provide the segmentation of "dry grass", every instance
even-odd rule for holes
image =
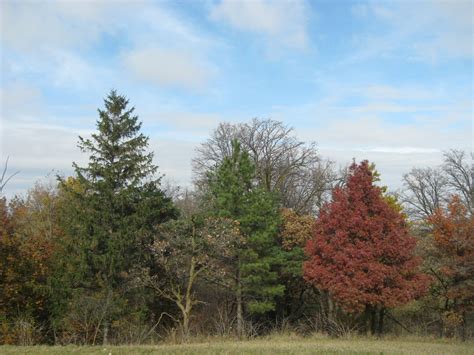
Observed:
[[[344,339],[333,339],[322,336],[315,336],[303,338],[295,336],[270,336],[263,338],[245,341],[240,341],[220,339],[210,339],[200,342],[192,342],[185,344],[171,344],[151,345],[95,347],[85,346],[36,346],[26,347],[6,346],[0,347],[0,354],[104,354],[108,355],[129,354],[334,354],[338,353],[353,354],[474,354],[474,342],[462,342],[451,340],[439,340],[423,338],[386,339],[382,340],[356,337]]]

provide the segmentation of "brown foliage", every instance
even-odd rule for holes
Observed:
[[[32,312],[36,315],[41,315],[46,306],[48,289],[47,288],[47,279],[52,271],[51,259],[55,249],[57,236],[61,234],[57,221],[57,198],[55,190],[44,186],[37,186],[29,192],[27,199],[16,198],[10,204],[10,211],[7,210],[6,202],[3,198],[0,206],[2,222],[0,229],[0,274],[1,278],[0,297],[0,314],[8,317],[16,316],[20,313]]]
[[[434,249],[432,257],[436,258],[438,265],[438,270],[433,270],[440,273],[445,281],[446,295],[456,308],[460,310],[472,310],[474,299],[474,216],[470,216],[467,208],[461,201],[459,197],[455,196],[448,205],[448,209],[445,213],[439,208],[428,220],[433,228],[433,243]]]
[[[293,249],[295,247],[304,247],[309,239],[311,239],[313,227],[315,221],[313,217],[309,215],[300,215],[291,209],[284,208],[281,211],[282,224],[280,234],[282,241],[282,245],[284,249],[289,250]]]

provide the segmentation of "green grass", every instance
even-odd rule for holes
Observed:
[[[132,346],[62,346],[33,346],[29,347],[11,346],[0,346],[0,354],[107,354],[117,355],[122,354],[268,354],[397,354],[474,354],[474,342],[462,342],[451,340],[435,340],[419,338],[409,339],[386,339],[382,340],[363,338],[341,339],[334,339],[323,337],[311,337],[305,338],[285,336],[281,337],[273,336],[248,341],[216,340],[183,344],[142,345]]]

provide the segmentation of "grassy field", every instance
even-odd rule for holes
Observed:
[[[110,346],[106,347],[100,346],[93,347],[89,346],[33,346],[29,347],[7,346],[0,347],[0,354],[104,354],[108,355],[123,354],[342,354],[470,354],[474,354],[474,342],[468,342],[464,343],[455,341],[420,339],[386,339],[382,340],[362,338],[344,339],[333,339],[321,337],[296,338],[286,337],[268,337],[260,339],[245,341],[216,340],[204,342],[194,342],[186,344],[141,345],[137,346]]]

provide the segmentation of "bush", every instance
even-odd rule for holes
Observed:
[[[25,346],[29,346],[39,344],[42,340],[43,327],[37,324],[34,318],[29,315],[19,315],[19,316],[11,320],[5,318],[0,320],[0,344],[7,344]]]

